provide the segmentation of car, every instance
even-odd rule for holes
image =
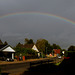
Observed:
[[[58,56],[59,59],[61,59],[61,56]]]
[[[15,61],[13,59],[9,58],[7,58],[6,61]]]

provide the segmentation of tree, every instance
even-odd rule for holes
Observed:
[[[8,45],[7,40],[6,42],[5,40],[4,45]]]
[[[47,53],[50,54],[51,53],[53,49],[51,45],[49,43],[47,46]]]
[[[30,48],[25,48],[24,45],[19,42],[14,49],[15,49],[17,57],[18,56],[21,54],[25,56],[29,56],[29,55],[33,56],[34,54],[34,57],[37,56],[37,52],[33,50]],[[26,44],[32,43],[34,41],[32,39],[28,40],[27,38],[26,40]]]
[[[33,40],[31,39],[25,38],[25,44],[34,44]]]
[[[25,44],[27,44],[29,40],[28,38],[25,38]]]
[[[0,45],[3,45],[3,43],[0,38]]]
[[[52,48],[53,46],[53,49],[61,49],[61,47],[59,45],[53,44]]]
[[[28,44],[34,44],[33,40],[31,38],[28,42]]]
[[[75,46],[70,46],[68,49],[68,51],[75,51]]]
[[[38,41],[37,39],[36,45],[40,52],[43,52],[45,54],[51,53],[50,52],[51,47],[47,40],[43,39],[39,39]]]
[[[18,56],[21,54],[24,56],[32,55],[37,56],[37,52],[31,49],[24,48],[18,47],[13,48],[15,49],[17,57]]]
[[[19,42],[16,46],[17,48],[21,47],[20,48],[24,47],[22,46],[24,45]]]

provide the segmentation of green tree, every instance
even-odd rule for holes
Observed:
[[[40,52],[43,52],[45,54],[51,53],[50,52],[51,47],[47,40],[43,39],[39,39],[38,41],[37,39],[36,45]]]
[[[24,45],[19,42],[16,46],[17,48],[21,47],[20,48],[24,47],[22,46]]]
[[[34,44],[33,39],[31,39],[25,38],[25,44]]]
[[[47,50],[47,54],[50,54],[51,53],[53,49],[51,45],[49,44],[46,46],[48,47]]]
[[[31,49],[24,48],[18,47],[13,48],[15,49],[17,57],[18,56],[21,54],[24,56],[32,55],[36,56],[37,54],[37,52]]]
[[[25,38],[25,44],[27,44],[29,40],[28,38]]]
[[[28,42],[28,44],[34,44],[33,40],[31,38]]]
[[[0,45],[3,45],[3,43],[0,38]]]
[[[58,45],[54,44],[52,45],[53,49],[60,49],[62,48]]]
[[[4,45],[8,45],[7,40],[6,42],[5,40]]]
[[[75,51],[75,46],[70,46],[68,49],[68,51]]]

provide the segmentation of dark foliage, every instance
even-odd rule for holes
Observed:
[[[68,51],[75,51],[75,46],[70,46],[68,49]]]

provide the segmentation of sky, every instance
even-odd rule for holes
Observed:
[[[66,49],[71,45],[75,45],[75,22],[74,24],[75,20],[75,0],[0,0],[0,39],[3,41],[7,41],[10,45],[14,46],[19,42],[24,43],[24,39],[27,38],[32,38],[36,43],[37,39],[41,39],[40,38],[48,40],[50,44],[56,43],[56,44],[60,45],[61,48],[65,48]]]

